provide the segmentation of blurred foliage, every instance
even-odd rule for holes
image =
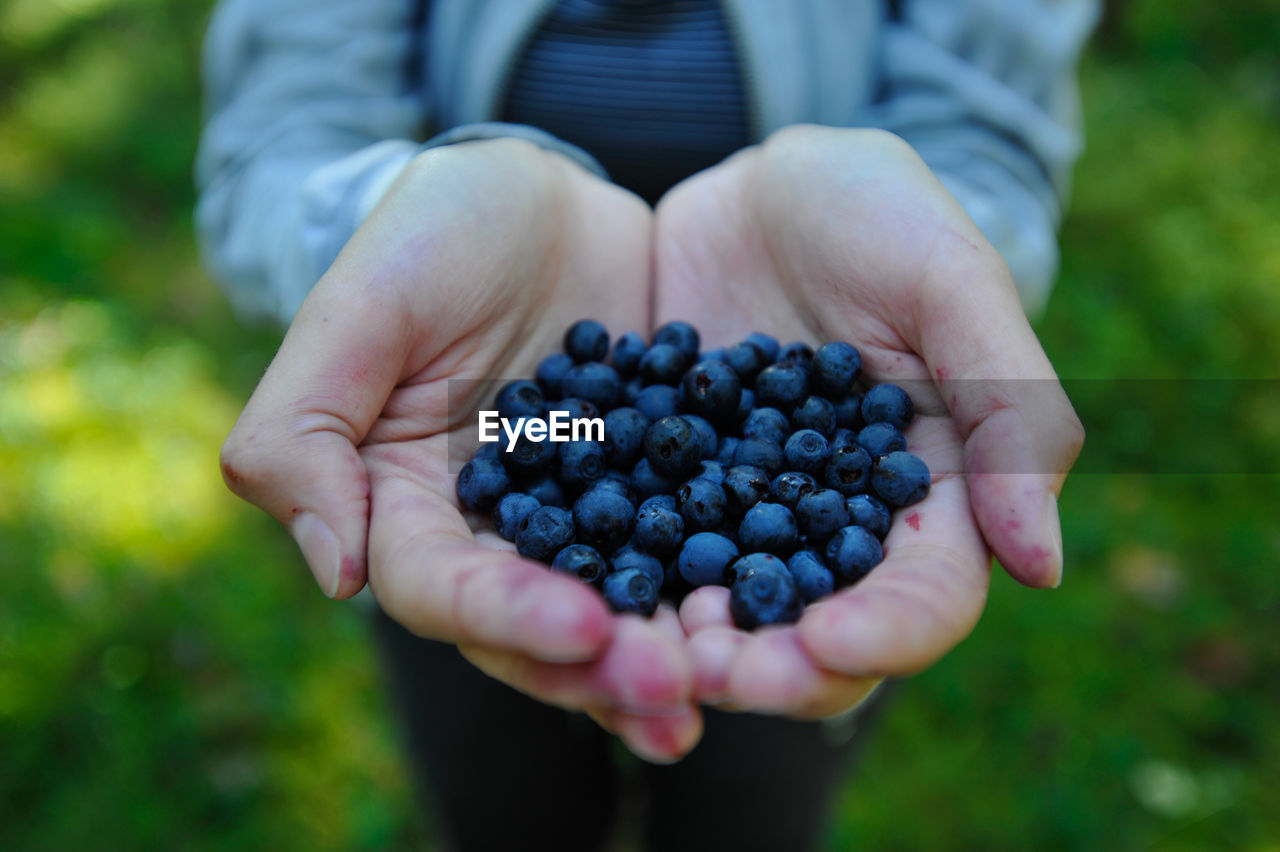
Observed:
[[[197,55],[209,4],[151,0],[6,0],[0,17],[0,849],[403,849],[428,844],[429,828],[415,811],[369,640],[358,612],[321,599],[284,532],[222,490],[215,461],[218,446],[279,340],[278,330],[239,325],[200,267],[191,235],[191,161],[199,130]],[[834,848],[965,849],[1280,850],[1280,679],[1279,529],[1274,519],[1280,420],[1274,384],[1235,380],[1276,377],[1280,320],[1280,64],[1275,49],[1280,9],[1271,1],[1114,2],[1081,71],[1090,139],[1063,238],[1064,274],[1039,333],[1091,429],[1081,468],[1062,496],[1068,572],[1060,593],[1029,593],[996,571],[987,614],[969,641],[901,691],[843,790]],[[1124,400],[1098,379],[1166,379],[1158,415],[1135,421],[1115,416]],[[1177,462],[1197,436],[1213,432],[1231,409],[1222,473],[1193,475]]]

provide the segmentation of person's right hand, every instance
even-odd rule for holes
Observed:
[[[543,354],[556,349],[570,322],[589,315],[612,327],[648,327],[651,213],[640,199],[588,174],[569,160],[521,141],[495,139],[429,150],[410,164],[310,293],[223,448],[222,471],[231,490],[275,516],[296,538],[322,590],[334,599],[353,596],[367,581],[385,612],[416,634],[457,644],[481,669],[546,702],[589,712],[644,758],[672,760],[692,748],[702,731],[678,621],[669,608],[653,621],[611,615],[597,591],[518,556],[492,532],[473,531],[457,506],[449,434],[456,433],[455,454],[473,446],[481,382],[450,387],[450,381],[530,376]]]

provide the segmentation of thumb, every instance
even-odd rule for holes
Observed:
[[[307,297],[275,357],[223,445],[221,456],[222,477],[233,492],[269,513],[285,526],[297,542],[322,591],[331,598],[348,598],[365,584],[369,510],[369,479],[357,448],[377,418],[403,371],[410,347],[407,313],[386,289],[360,283],[342,272],[341,260]]]

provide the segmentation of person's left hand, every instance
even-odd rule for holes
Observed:
[[[866,697],[882,677],[916,672],[939,658],[971,632],[985,604],[992,551],[1012,576],[1032,587],[1053,587],[1061,580],[1062,557],[1056,495],[1081,446],[1083,431],[1024,315],[1005,262],[910,147],[887,132],[808,127],[790,128],[673,188],[657,207],[654,240],[655,324],[681,318],[701,328],[706,346],[729,345],[754,330],[813,343],[844,339],[859,348],[869,378],[908,383],[919,415],[907,433],[911,448],[933,471],[933,489],[923,502],[899,513],[885,544],[886,560],[860,583],[806,609],[798,624],[744,633],[731,625],[727,589],[707,586],[689,594],[680,610],[701,701],[808,719],[840,713]]]

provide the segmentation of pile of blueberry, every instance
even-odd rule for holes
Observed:
[[[460,472],[456,491],[464,508],[491,516],[498,533],[515,543],[519,553],[597,586],[614,610],[652,614],[661,595],[677,603],[691,589],[711,583],[730,587],[732,619],[741,628],[796,620],[806,604],[862,579],[883,559],[881,543],[891,527],[891,510],[921,501],[929,491],[930,473],[922,460],[906,451],[904,432],[915,412],[909,395],[895,384],[860,385],[861,357],[852,345],[835,341],[814,349],[756,333],[729,348],[700,352],[698,332],[688,323],[671,322],[658,329],[649,345],[634,331],[620,336],[610,352],[608,331],[595,320],[580,320],[565,332],[563,353],[550,354],[538,367],[535,381],[512,381],[498,391],[494,408],[512,423],[561,411],[573,418],[603,418],[603,439],[554,442],[521,436],[513,443],[485,443]]]

